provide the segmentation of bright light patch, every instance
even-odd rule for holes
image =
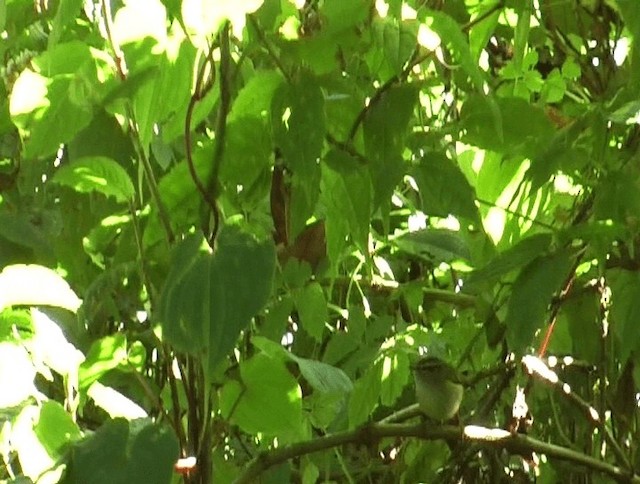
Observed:
[[[378,14],[381,18],[385,18],[388,14],[389,6],[384,0],[376,0],[375,5],[376,10]]]
[[[294,40],[299,38],[298,31],[301,23],[299,19],[295,16],[289,16],[280,28],[279,31],[286,40]]]
[[[417,18],[417,14],[416,10],[411,7],[405,2],[403,2],[401,9],[401,17],[403,21],[406,20],[414,20]]]
[[[426,225],[427,217],[423,212],[419,211],[410,215],[408,219],[408,228],[410,232],[414,232],[422,229],[426,229]]]
[[[525,173],[528,169],[530,164],[530,160],[524,160],[521,165],[518,171],[513,177],[509,183],[504,189],[496,201],[496,206],[490,208],[487,214],[483,219],[483,225],[487,233],[496,244],[501,240],[506,222],[507,216],[505,209],[500,207],[508,208],[509,203],[511,202]]]
[[[0,394],[0,408],[15,407],[36,391],[33,381],[36,374],[35,370],[27,352],[23,347],[3,341],[0,345],[0,386],[4,389]]]
[[[616,42],[614,49],[614,55],[613,53],[614,60],[617,66],[622,65],[626,59],[628,55],[630,47],[629,38],[623,37]]]
[[[292,112],[291,111],[291,110],[288,106],[284,111],[281,120],[288,130],[289,129],[289,125],[288,122]]]
[[[163,4],[158,0],[137,0],[125,2],[125,6],[116,12],[114,20],[113,33],[116,43],[120,45],[141,40],[146,37],[150,37],[156,40],[162,45],[165,43],[167,37],[166,24],[167,26],[166,10]]]
[[[441,44],[441,40],[438,34],[431,29],[425,23],[421,23],[419,29],[417,39],[419,44],[429,50],[434,50],[438,48]]]
[[[94,401],[97,405],[107,412],[111,418],[123,417],[129,419],[144,418],[148,416],[144,409],[123,394],[112,388],[104,385],[98,382],[94,382],[90,387],[87,393]]]
[[[575,196],[579,195],[582,191],[582,185],[575,185],[572,178],[567,175],[563,173],[558,173],[554,178],[554,188],[557,192],[561,193],[565,193],[570,195]]]
[[[47,82],[46,78],[32,71],[27,69],[18,78],[15,83],[11,94],[10,105],[10,114],[14,116],[22,114],[30,113],[39,109],[48,107],[50,103],[46,96],[48,92]]]

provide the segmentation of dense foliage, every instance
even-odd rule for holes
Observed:
[[[500,482],[504,480],[555,482],[635,481],[640,468],[638,413],[640,338],[640,129],[640,11],[635,0],[114,0],[0,0],[0,405],[0,478],[9,482],[146,483],[191,482]],[[458,425],[423,421],[415,405],[411,364],[424,352],[447,359],[462,372],[467,386]]]

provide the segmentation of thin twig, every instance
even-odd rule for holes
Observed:
[[[381,99],[384,93],[391,89],[391,87],[407,78],[415,66],[424,62],[433,56],[436,51],[432,50],[418,57],[419,50],[417,47],[412,58],[401,72],[395,75],[388,80],[374,93],[369,102],[359,113],[351,127],[347,139],[350,144],[353,140],[358,130],[368,113]],[[466,32],[479,23],[490,17],[494,13],[504,7],[504,1],[500,1],[490,9],[461,27],[461,32]]]
[[[216,202],[215,199],[205,187],[199,177],[195,168],[192,155],[191,127],[193,114],[196,104],[204,98],[215,82],[215,67],[213,61],[213,43],[209,49],[208,55],[198,70],[196,78],[194,91],[188,104],[185,119],[184,133],[185,147],[185,155],[190,175],[196,187],[207,204],[213,213],[217,212]],[[204,79],[208,62],[213,78],[205,84]]]
[[[220,91],[220,103],[216,125],[215,134],[215,149],[212,164],[212,168],[207,185],[207,191],[213,194],[214,201],[217,197],[220,189],[219,184],[219,173],[224,154],[226,135],[226,124],[231,104],[231,91],[230,87],[231,69],[231,60],[229,30],[229,22],[227,21],[221,30],[219,35],[220,47],[220,77],[219,81]],[[219,228],[219,209],[216,203],[212,212],[213,222],[208,240],[211,247],[213,247]]]
[[[172,244],[175,238],[172,230],[169,216],[165,206],[160,196],[157,182],[150,163],[141,144],[140,135],[135,114],[129,100],[126,105],[126,110],[133,136],[132,136],[138,157],[141,162],[152,197],[159,213],[160,219],[166,234],[169,244]],[[121,80],[125,82],[127,75],[125,58],[119,46],[112,35],[110,2],[107,0],[101,0],[105,30],[107,34],[107,39],[113,54],[117,72]]]

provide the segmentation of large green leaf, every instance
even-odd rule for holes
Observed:
[[[90,482],[96,484],[126,484],[136,482],[146,482],[160,484],[172,482],[173,467],[179,455],[179,448],[177,440],[171,430],[166,427],[154,424],[147,420],[139,420],[128,422],[123,419],[116,419],[107,422],[89,437],[74,446],[64,482],[70,483]]]
[[[474,190],[458,167],[442,153],[433,152],[425,155],[419,163],[414,168],[414,177],[419,187],[422,209],[426,214],[445,218],[449,215],[464,217],[474,223],[480,221],[478,210],[475,204],[475,194]]]
[[[283,361],[269,357],[263,354],[259,354],[240,364],[241,385],[235,381],[231,381],[223,388],[221,398],[221,410],[223,415],[229,418],[244,430],[250,433],[265,433],[269,435],[283,435],[293,437],[300,435],[302,428],[302,391],[296,380],[287,369]]]
[[[11,91],[10,110],[13,122],[29,136],[25,148],[27,157],[36,157],[54,154],[59,148],[61,143],[69,142],[76,134],[90,122],[93,103],[98,99],[98,83],[95,61],[87,44],[77,41],[59,44],[44,53],[33,61],[36,66],[36,71],[27,69],[23,71]]]
[[[486,149],[502,153],[508,156],[520,156],[531,157],[543,151],[553,137],[555,132],[553,126],[542,109],[532,105],[520,98],[515,97],[491,99],[485,96],[476,95],[468,98],[462,108],[460,115],[462,125],[466,132],[464,138],[467,143]],[[522,123],[522,119],[527,119],[526,123]]]
[[[134,186],[127,172],[115,160],[101,156],[85,157],[76,160],[70,164],[63,165],[56,173],[52,181],[56,183],[70,187],[79,192],[86,193],[95,191],[108,196],[113,196],[117,201],[122,203],[131,201],[135,194]]]
[[[381,81],[385,82],[391,78],[401,73],[405,65],[409,60],[416,46],[416,40],[417,28],[411,28],[409,23],[405,22],[400,23],[395,19],[389,17],[385,18],[376,18],[372,25],[372,30],[373,38],[377,48],[369,51],[368,61],[371,71],[377,73]]]
[[[296,305],[300,318],[301,325],[316,341],[321,342],[326,324],[328,320],[327,302],[322,287],[316,282],[312,282],[297,292],[295,297]]]
[[[242,192],[247,192],[261,175],[268,173],[273,155],[272,142],[269,128],[265,120],[258,117],[246,117],[237,119],[227,125],[226,140],[224,155],[219,171],[220,181],[232,190],[237,191],[239,186],[242,187]]]
[[[341,369],[323,362],[297,356],[286,350],[279,344],[275,342],[259,336],[254,336],[251,343],[267,355],[273,358],[277,358],[294,361],[298,366],[303,377],[306,379],[313,389],[321,393],[330,394],[345,394],[353,391],[353,385],[350,379]]]
[[[240,333],[249,323],[252,317],[264,306],[271,291],[275,265],[275,251],[272,242],[258,242],[251,236],[234,227],[225,227],[220,231],[214,252],[209,251],[202,236],[189,236],[177,247],[169,276],[161,297],[161,317],[164,336],[176,349],[206,358],[208,368],[212,370],[223,357],[231,351]]]
[[[251,118],[258,118],[265,115],[268,120],[271,107],[271,102],[274,94],[283,83],[283,77],[279,72],[273,71],[259,71],[242,87],[232,105],[228,118],[229,122],[248,117]]]
[[[514,283],[511,297],[509,301],[506,318],[507,332],[507,338],[511,350],[521,354],[526,347],[534,343],[533,338],[536,331],[544,326],[545,320],[545,315],[555,292],[559,290],[573,263],[573,258],[571,252],[564,250],[551,255],[538,257],[522,269]]]
[[[382,363],[377,363],[366,371],[363,377],[356,381],[354,388],[349,401],[348,411],[350,428],[353,428],[366,421],[378,404],[381,389],[382,371]]]
[[[82,435],[80,430],[69,414],[60,403],[53,401],[46,401],[41,407],[38,421],[34,428],[34,431],[41,443],[51,457],[55,459],[60,459],[64,454],[70,444],[80,439]]]
[[[382,95],[379,101],[372,106],[365,119],[363,127],[364,131],[365,153],[372,160],[371,171],[374,193],[373,209],[377,208],[383,203],[388,203],[394,189],[404,174],[404,169],[402,155],[412,113],[417,100],[417,89],[411,85],[402,85],[390,89]]]
[[[632,353],[637,351],[640,347],[640,334],[638,330],[638,321],[640,321],[640,280],[640,274],[637,272],[612,270],[610,281],[613,299],[614,303],[611,309],[612,330],[618,345],[618,355],[621,361],[626,361]]]
[[[274,140],[280,151],[285,164],[292,174],[290,188],[291,189],[289,232],[292,239],[304,228],[309,217],[313,214],[319,193],[321,175],[319,161],[324,142],[324,137],[326,132],[324,106],[324,97],[319,85],[315,78],[303,71],[294,78],[291,83],[281,85],[274,94],[271,108],[272,124]]]
[[[464,260],[469,261],[471,256],[468,246],[462,236],[457,232],[441,229],[425,229],[408,233],[394,239],[393,243],[401,250],[410,254],[440,262],[451,262],[455,260]]]
[[[473,288],[482,285],[490,286],[497,282],[502,277],[510,272],[528,265],[532,260],[545,254],[553,240],[551,234],[542,233],[544,234],[536,234],[526,238],[499,254],[491,260],[483,267],[472,272],[465,284],[465,288]]]
[[[322,191],[321,198],[326,206],[331,210],[328,218],[346,220],[351,238],[363,253],[367,253],[367,247],[371,207],[371,180],[369,171],[346,153],[334,150],[328,153],[325,160],[327,168],[322,170]]]

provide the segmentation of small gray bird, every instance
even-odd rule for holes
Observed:
[[[458,412],[463,396],[464,389],[455,369],[450,365],[439,358],[431,356],[427,356],[418,360],[413,367],[417,402],[421,410],[427,417],[440,422],[448,421]]]

